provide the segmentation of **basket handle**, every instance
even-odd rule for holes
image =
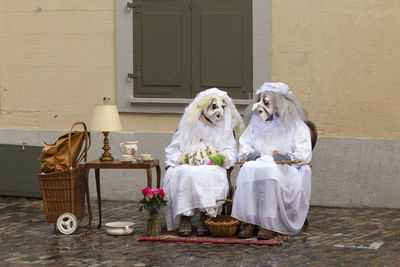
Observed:
[[[84,148],[82,152],[79,156],[77,160],[77,164],[79,164],[83,158],[86,163],[87,159],[87,153],[91,145],[91,138],[90,134],[87,130],[86,125],[82,122],[84,126],[85,130],[85,144]]]
[[[226,202],[233,203],[234,202],[230,199],[223,198],[225,199],[220,199],[216,200],[216,202],[225,201],[225,203],[222,205],[224,214],[228,215],[232,214],[231,213],[230,207],[229,209]],[[231,205],[233,204],[229,204],[229,206]]]
[[[275,161],[276,164],[294,164],[301,163],[301,160],[291,160],[287,161]],[[247,161],[239,161],[234,164],[241,165],[243,164]]]
[[[87,152],[91,144],[90,136],[88,134],[87,128],[85,123],[83,122],[77,122],[72,125],[70,130],[68,134],[68,140],[69,166],[70,164],[69,168],[74,167],[72,166],[71,155],[71,138],[72,130],[75,126],[80,124],[82,125],[84,129],[85,139],[85,144],[84,148],[81,153],[78,157],[77,162],[77,166],[84,157],[85,162],[87,159]],[[88,138],[89,140],[89,146],[88,143]]]
[[[219,199],[217,200],[216,201],[216,202],[223,201],[233,203],[233,201],[229,199]]]

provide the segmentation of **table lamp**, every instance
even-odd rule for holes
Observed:
[[[90,129],[92,131],[98,131],[103,132],[104,136],[104,144],[103,148],[104,152],[100,158],[100,161],[113,161],[113,156],[112,158],[110,151],[109,153],[110,148],[109,144],[108,135],[110,132],[121,131],[122,129],[117,107],[114,105],[109,105],[105,104],[103,105],[96,105],[94,111]]]

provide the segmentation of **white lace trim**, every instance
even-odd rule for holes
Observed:
[[[207,145],[211,145],[215,147],[218,151],[222,151],[224,147],[226,139],[225,129],[224,125],[224,121],[217,122],[217,125],[206,125],[199,121],[193,123],[193,129],[185,129],[182,133],[181,142],[181,146],[183,151],[192,153],[203,147]],[[231,135],[233,130],[229,130]]]
[[[251,118],[250,126],[253,128],[253,132],[258,135],[263,135],[261,136],[270,135],[285,134],[289,129],[289,127],[278,117],[274,114],[272,120],[270,121],[262,121],[257,113],[254,113]]]

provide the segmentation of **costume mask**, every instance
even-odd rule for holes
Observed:
[[[263,121],[272,120],[273,118],[273,116],[272,116],[275,110],[275,106],[270,95],[262,95],[259,102],[255,103],[252,108],[253,113],[256,109],[258,111],[260,119]]]
[[[214,125],[224,117],[225,101],[224,99],[218,96],[214,96],[211,100],[208,105],[203,108],[202,113],[202,117],[201,121],[206,124],[210,125]]]

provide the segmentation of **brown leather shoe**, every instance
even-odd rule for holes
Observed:
[[[245,239],[248,238],[252,237],[255,234],[257,227],[254,225],[246,223],[243,223],[243,227],[242,229],[237,236],[237,238]]]
[[[260,228],[257,235],[257,239],[262,240],[268,240],[273,238],[274,236],[274,232],[270,230],[266,229],[260,227]]]

